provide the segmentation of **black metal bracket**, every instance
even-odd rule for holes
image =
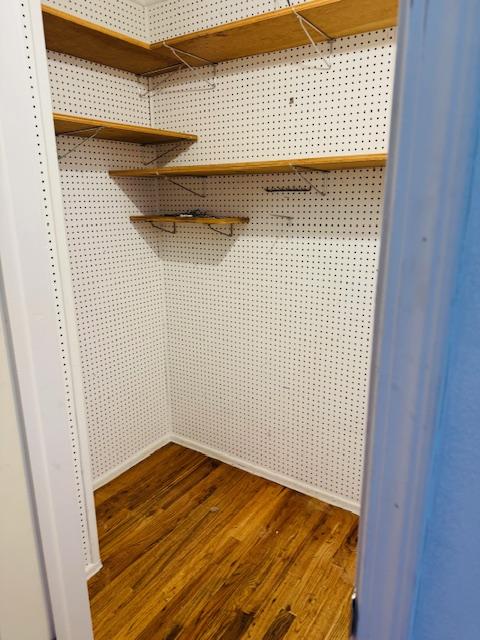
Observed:
[[[162,177],[169,182],[183,189],[184,190],[189,192],[198,197],[204,198],[207,196],[204,194],[202,194],[176,181],[167,176],[163,175],[159,176]],[[194,176],[196,177],[205,178],[205,176]]]
[[[162,157],[173,151],[183,145],[183,140],[182,142],[178,142],[172,145],[169,149],[165,150],[150,161],[145,162],[141,163],[145,166],[146,166],[150,165],[155,162]]]
[[[172,234],[176,234],[176,223],[173,223],[173,228],[172,230],[155,225],[154,222],[150,221],[151,226],[158,230],[163,231],[161,232]]]
[[[230,229],[230,231],[226,233],[220,230],[215,228],[210,224],[207,226],[217,233],[228,237],[232,237],[233,235],[233,225],[229,225]]]

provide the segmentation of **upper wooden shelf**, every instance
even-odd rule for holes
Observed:
[[[181,36],[168,40],[167,44],[187,53],[202,57],[212,62],[219,62],[311,44],[294,12],[303,17],[318,28],[331,39],[394,26],[397,20],[397,10],[398,0],[312,0],[312,1],[262,14],[212,28]],[[327,39],[314,29],[307,27],[313,40],[320,43]],[[186,56],[188,63],[194,66],[202,66],[202,61]],[[152,51],[158,51],[164,48],[162,43],[152,45]]]
[[[314,158],[251,162],[202,165],[155,167],[136,169],[113,170],[109,172],[111,176],[123,177],[192,176],[204,176],[254,174],[294,173],[296,169],[330,171],[360,168],[382,167],[386,165],[387,154],[363,154],[361,155],[337,156],[330,156]]]
[[[50,7],[43,4],[43,15],[47,48],[138,74],[160,73],[179,68],[179,60],[165,44],[212,62],[220,62],[310,44],[308,39],[297,18],[295,12],[316,26],[331,39],[396,25],[398,0],[313,0],[301,4],[248,18],[152,44],[134,39]],[[326,38],[313,28],[309,28],[310,36],[319,43]],[[187,55],[186,59],[191,66],[201,66],[207,63]]]
[[[174,65],[178,66],[178,61],[166,47],[153,51],[150,44],[111,30],[46,5],[42,5],[44,29],[47,49],[54,51],[71,55],[87,60],[138,74],[149,73],[159,68],[164,69],[169,66]]]
[[[195,141],[198,139],[196,135],[176,132],[140,126],[124,124],[87,118],[71,115],[54,113],[53,116],[56,135],[68,134],[83,137],[91,136],[98,128],[98,132],[95,136],[96,138],[103,139],[145,144],[152,144],[173,142],[182,140],[191,141]]]

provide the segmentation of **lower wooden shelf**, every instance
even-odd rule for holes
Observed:
[[[159,215],[141,216],[130,216],[130,220],[133,222],[150,222],[163,223],[213,225],[227,225],[244,224],[249,222],[249,217],[216,217],[212,216],[198,217],[184,217],[169,215]]]
[[[153,167],[138,169],[131,169],[113,170],[108,173],[112,176],[120,177],[199,176],[230,175],[253,174],[294,173],[297,170],[311,170],[330,171],[363,168],[382,167],[386,165],[387,159],[387,154],[359,154],[355,155],[335,156],[326,156],[314,158],[293,159],[283,160],[202,165]]]

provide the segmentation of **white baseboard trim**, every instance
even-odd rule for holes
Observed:
[[[103,486],[143,460],[156,451],[171,442],[184,446],[231,465],[304,494],[314,497],[327,503],[350,511],[356,514],[360,513],[360,503],[340,497],[303,482],[295,480],[279,473],[264,468],[195,441],[176,434],[167,434],[121,464],[94,481],[93,486],[94,490]],[[87,574],[90,567],[97,567],[91,575],[98,571],[101,565],[94,564],[87,567]]]
[[[149,456],[156,451],[169,443],[174,441],[172,434],[166,434],[166,435],[152,443],[136,454],[124,462],[93,481],[93,491],[105,485],[135,465]]]
[[[277,483],[291,489],[318,499],[330,504],[352,512],[358,515],[360,512],[360,504],[356,502],[340,497],[307,484],[293,479],[273,471],[264,468],[204,445],[196,441],[175,434],[171,434],[171,441],[178,444],[205,454],[210,457],[221,461],[266,479]]]
[[[85,567],[86,579],[88,580],[96,574],[102,567],[102,563],[103,562],[100,561],[90,564]]]

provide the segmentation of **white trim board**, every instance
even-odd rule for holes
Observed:
[[[99,562],[92,563],[86,566],[85,569],[85,573],[87,581],[95,575],[102,567],[103,566],[101,561],[97,561]]]
[[[256,465],[213,448],[204,445],[196,441],[174,434],[171,441],[182,446],[197,451],[220,461],[258,476],[282,485],[288,488],[318,499],[332,505],[352,512],[358,515],[360,512],[360,504],[350,500],[339,497],[308,484],[293,479],[278,473]]]
[[[170,443],[174,443],[199,452],[225,463],[271,481],[275,482],[291,489],[323,501],[334,506],[348,510],[358,515],[360,511],[360,504],[319,489],[313,486],[296,480],[246,461],[202,444],[196,441],[174,434],[167,434],[110,471],[94,481],[93,486],[94,490],[100,488],[140,462],[145,459],[156,451]]]
[[[149,445],[119,465],[109,471],[105,474],[94,480],[93,485],[93,489],[94,491],[110,482],[132,467],[148,457],[159,449],[174,441],[172,434],[167,434]]]

